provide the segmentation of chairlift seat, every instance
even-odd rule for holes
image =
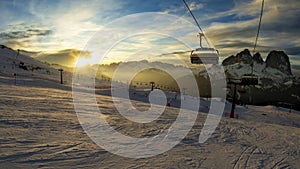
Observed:
[[[192,51],[190,58],[192,64],[218,64],[219,58],[218,54],[216,52],[215,54],[215,49],[211,48],[206,48],[211,52],[205,52],[203,51],[208,51],[208,50],[200,49],[202,48],[198,48],[194,51]]]
[[[242,76],[241,80],[241,84],[244,85],[258,85],[258,77],[254,75],[246,75]]]

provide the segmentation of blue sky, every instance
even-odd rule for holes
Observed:
[[[15,48],[45,53],[53,53],[68,49],[73,49],[82,50],[85,46],[91,37],[107,24],[113,20],[118,19],[127,15],[146,12],[158,12],[175,15],[194,23],[190,15],[181,0],[89,0],[85,1],[53,0],[2,0],[0,3],[1,19],[0,30],[0,43]],[[210,40],[223,56],[236,53],[246,48],[252,49],[255,37],[260,9],[261,0],[186,0],[193,11],[201,26]],[[257,50],[263,53],[272,50],[283,50],[290,55],[300,55],[300,22],[299,20],[300,12],[299,8],[300,4],[300,0],[265,0],[265,10],[262,27]],[[194,46],[198,44],[196,33],[187,32],[182,32],[182,37],[190,46]],[[135,25],[128,22],[128,26],[124,23],[120,29]],[[171,45],[164,41],[153,45]],[[300,65],[300,61],[296,59],[292,62]],[[126,45],[126,50],[129,50],[130,45]],[[176,51],[176,45],[171,49]],[[143,21],[148,18],[142,18]],[[157,39],[152,41],[157,42]]]

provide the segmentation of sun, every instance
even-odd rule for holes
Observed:
[[[83,67],[89,65],[90,65],[90,59],[84,58],[78,58],[76,63],[75,66],[76,67]]]

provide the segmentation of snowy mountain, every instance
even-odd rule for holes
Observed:
[[[47,63],[44,63],[33,58],[29,56],[21,54],[22,52],[17,50],[17,51],[3,45],[0,45],[0,74],[5,77],[9,79],[11,84],[18,83],[16,84],[31,85],[38,84],[31,81],[38,80],[45,80],[50,81],[59,85],[60,81],[60,73],[57,69],[64,69],[63,76],[63,83],[69,85],[71,84],[72,72],[73,69],[65,67],[58,65],[51,65]]]
[[[262,104],[276,104],[279,102],[283,102],[297,106],[300,102],[299,97],[300,93],[299,88],[300,82],[298,77],[293,76],[290,63],[289,58],[284,52],[280,51],[271,51],[268,55],[265,62],[259,53],[257,53],[252,57],[248,49],[246,49],[234,56],[233,55],[227,58],[222,62],[228,79],[241,79],[245,75],[252,74],[252,68],[254,76],[255,74],[258,78],[259,82],[259,85],[242,87],[243,92],[239,93],[240,100],[245,103]]]
[[[20,54],[19,51],[14,51],[14,50],[3,45],[1,45],[0,52],[0,70],[1,74],[3,74],[9,76],[16,76],[17,78],[25,76],[29,76],[37,78],[42,78],[47,79],[53,81],[58,81],[59,72],[51,66],[36,60],[31,57],[24,55]]]
[[[263,88],[264,87],[268,87],[268,85],[279,85],[294,78],[292,75],[291,68],[288,56],[284,52],[280,51],[273,51],[269,53],[265,63],[259,53],[257,53],[252,57],[248,49],[246,49],[235,56],[231,56],[225,59],[222,63],[226,70],[226,73],[229,78],[240,78],[244,75],[252,73],[252,64],[253,66],[253,74],[259,76],[260,79],[269,79],[276,83],[268,84],[264,83],[260,81]]]

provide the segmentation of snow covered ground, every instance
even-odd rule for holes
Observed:
[[[68,86],[62,86],[57,83],[39,79],[23,78],[27,81],[16,86],[11,84],[13,77],[1,75],[0,82],[0,168],[234,168],[300,168],[300,113],[294,110],[290,113],[288,109],[270,106],[262,107],[258,106],[238,107],[236,111],[240,119],[231,119],[224,117],[210,139],[202,144],[197,141],[206,117],[208,101],[203,99],[196,123],[185,139],[172,149],[162,154],[150,158],[134,159],[121,157],[110,153],[95,144],[85,133],[79,123],[74,109],[72,93]],[[98,106],[105,111],[105,119],[117,130],[122,133],[138,137],[153,136],[166,129],[172,124],[178,113],[178,108],[176,101],[171,103],[172,107],[167,107],[163,116],[149,125],[145,124],[133,124],[124,118],[120,118],[111,98],[106,90],[102,89],[97,96]],[[150,108],[142,93],[134,95],[132,101],[136,108],[142,110]],[[230,104],[227,102],[224,114],[230,112]]]
[[[59,73],[57,69],[37,61],[27,56],[19,55],[13,50],[1,47],[0,58],[0,168],[115,168],[241,168],[300,168],[300,112],[273,106],[237,106],[236,111],[240,119],[231,119],[223,117],[212,137],[202,144],[198,143],[198,138],[205,121],[210,103],[208,99],[201,99],[199,111],[195,125],[189,133],[177,146],[162,154],[149,158],[135,159],[118,156],[106,151],[94,143],[87,135],[79,123],[74,107],[71,86],[71,73],[64,72],[64,85],[59,85]],[[104,86],[97,86],[97,105],[106,113],[103,117],[113,128],[123,134],[135,137],[150,137],[158,134],[169,128],[175,120],[178,114],[180,106],[179,96],[171,101],[171,107],[167,107],[160,118],[148,124],[133,123],[121,117],[115,107],[110,94],[109,82],[96,81]],[[146,110],[150,107],[148,102],[149,90],[131,91],[130,97],[133,104],[138,110]],[[229,114],[231,106],[227,101],[224,114]],[[170,92],[166,94],[169,98],[174,98],[176,94]],[[88,90],[82,90],[84,95],[89,95]],[[78,75],[78,78],[91,78],[86,76]],[[17,74],[16,86],[14,73]],[[119,140],[110,140],[115,143]]]

